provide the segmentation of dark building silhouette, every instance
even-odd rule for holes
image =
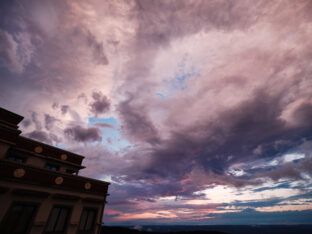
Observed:
[[[4,109],[0,108],[0,234],[20,234],[29,233],[33,234],[42,233],[66,233],[71,234],[96,233],[100,232],[101,224],[109,183],[84,177],[78,175],[80,169],[85,167],[81,165],[84,157],[43,143],[20,136],[21,131],[19,130],[17,125],[22,121],[23,117]]]

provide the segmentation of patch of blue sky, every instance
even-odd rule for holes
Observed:
[[[102,142],[107,148],[113,151],[119,151],[124,148],[131,146],[131,145],[127,140],[122,137],[117,119],[112,117],[108,118],[89,118],[89,123],[91,126],[96,124],[97,123],[103,123],[108,124],[113,126],[113,128],[107,127],[105,127],[101,128],[101,132]]]
[[[156,95],[157,96],[163,99],[166,99],[178,91],[185,91],[187,88],[187,81],[194,78],[202,76],[198,68],[197,69],[192,65],[188,65],[192,62],[188,62],[188,57],[186,53],[182,58],[180,62],[179,61],[177,65],[176,72],[172,75],[174,76],[170,76],[165,80],[168,82],[169,79],[169,84],[165,83],[165,90],[160,91],[162,92],[157,92]]]
[[[112,117],[108,118],[96,118],[92,117],[88,119],[89,123],[91,124],[100,123],[104,123],[113,125],[117,127],[118,126],[118,122],[117,119]]]
[[[196,77],[200,77],[200,72],[195,71],[191,71],[189,72],[180,74],[176,74],[175,79],[174,79],[171,87],[174,89],[176,89],[184,91],[187,87],[185,83],[186,80]]]
[[[169,97],[161,93],[156,93],[156,95],[163,99],[167,99]]]
[[[156,95],[157,96],[163,99],[167,99],[177,91],[185,91],[187,88],[186,81],[190,79],[191,79],[202,76],[200,75],[202,74],[198,71],[195,71],[193,70],[186,73],[178,74],[180,73],[175,74],[174,78],[169,80],[172,80],[166,88],[167,89],[161,92],[157,92]]]
[[[65,149],[67,149],[67,146],[65,144],[59,143],[61,144],[55,144],[54,146],[58,148]]]

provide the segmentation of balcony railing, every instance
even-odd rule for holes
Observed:
[[[0,180],[7,180],[16,182],[20,183],[24,183],[47,187],[56,189],[73,191],[94,194],[106,196],[107,192],[109,183],[103,181],[87,178],[80,176],[71,175],[33,167],[23,164],[2,160],[0,160]]]

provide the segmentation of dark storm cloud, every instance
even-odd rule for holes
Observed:
[[[300,125],[309,129],[312,130],[312,103],[308,102],[304,102],[298,106],[294,112],[294,116],[293,116],[296,120],[296,121],[300,123]]]
[[[67,105],[62,105],[61,107],[61,111],[64,116],[68,111],[69,109],[69,106]]]
[[[45,127],[48,131],[49,130],[53,127],[55,122],[59,121],[61,121],[56,118],[48,114],[45,114],[44,117]]]
[[[277,181],[280,179],[286,179],[284,178],[295,180],[304,180],[305,178],[305,174],[311,176],[312,176],[312,157],[310,157],[306,156],[304,159],[297,163],[288,163],[284,165],[279,167],[276,169],[266,173],[256,173],[256,175],[269,177],[270,178],[275,181]]]
[[[279,95],[270,96],[263,91],[255,92],[254,97],[238,106],[221,114],[218,122],[213,127],[209,121],[198,126],[193,126],[189,129],[184,129],[172,135],[171,139],[151,148],[145,153],[145,163],[135,161],[123,172],[127,175],[126,180],[132,181],[142,179],[148,181],[154,179],[171,181],[160,185],[151,185],[150,192],[154,191],[155,196],[170,196],[174,195],[191,196],[194,192],[204,189],[210,184],[225,184],[237,187],[242,187],[248,185],[258,185],[263,182],[260,178],[268,177],[274,180],[284,178],[303,179],[301,172],[311,173],[311,159],[307,158],[299,163],[289,163],[279,167],[275,170],[267,172],[255,172],[246,176],[240,177],[231,176],[226,174],[229,167],[234,163],[251,162],[259,158],[273,158],[301,145],[303,137],[309,138],[311,133],[305,126],[306,122],[295,128],[287,126],[284,121],[279,118],[283,109],[281,104]],[[135,108],[124,108],[128,114],[129,125],[127,130],[133,129],[132,135],[148,139],[145,134],[149,134],[150,125],[146,125],[140,118],[131,118]],[[260,155],[254,154],[254,149],[259,145],[265,145]],[[277,141],[289,142],[288,144],[276,145]],[[196,131],[201,138],[191,136]],[[142,136],[138,133],[139,129],[144,129]],[[181,182],[186,179],[190,179],[189,182]],[[150,136],[157,136],[154,132]],[[137,121],[130,122],[132,119]]]
[[[97,128],[84,128],[80,126],[74,126],[76,127],[71,127],[67,128],[64,130],[65,136],[78,142],[90,142],[101,141],[102,139],[101,135],[100,134],[100,130]]]
[[[27,128],[27,127],[31,125],[31,121],[27,119],[24,119],[21,123],[23,127]]]
[[[185,130],[180,134],[175,134],[171,140],[161,147],[155,147],[145,156],[146,164],[142,166],[142,161],[136,162],[123,172],[127,175],[127,180],[133,180],[144,179],[148,181],[156,178],[160,180],[168,179],[167,185],[163,180],[161,185],[150,184],[149,192],[143,191],[150,196],[168,196],[172,195],[191,196],[195,192],[206,188],[207,184],[226,184],[238,187],[242,187],[248,185],[260,185],[262,181],[253,180],[254,177],[269,177],[275,181],[282,178],[303,179],[301,172],[311,173],[311,159],[307,158],[299,163],[289,163],[270,172],[254,173],[249,177],[237,178],[225,174],[228,167],[234,163],[256,160],[260,155],[253,155],[254,149],[260,144],[265,145],[260,157],[270,157],[278,156],[302,144],[301,138],[310,136],[309,130],[301,127],[293,129],[285,125],[283,121],[279,119],[282,110],[278,102],[279,98],[274,96],[267,96],[264,92],[259,92],[253,99],[242,104],[234,110],[231,110],[221,115],[219,124],[213,132],[213,137],[208,135],[199,141],[187,135]],[[208,122],[207,125],[195,126],[190,131],[200,131],[205,132],[212,128]],[[287,144],[276,145],[276,141],[290,142]],[[206,168],[204,170],[194,171],[194,167]],[[189,182],[179,183],[191,176]],[[227,160],[230,154],[238,155]],[[134,125],[137,129],[140,126]]]
[[[119,104],[118,110],[121,115],[123,119],[123,128],[126,134],[130,139],[134,140],[146,141],[152,144],[158,143],[159,141],[157,130],[150,119],[146,114],[144,106],[137,106],[132,103],[133,98],[131,98]]]
[[[34,130],[36,131],[33,131],[29,133],[25,134],[27,135],[24,135],[30,138],[45,142],[46,143],[47,143],[51,144],[51,140],[49,138],[48,134],[46,132],[40,131]]]
[[[107,97],[100,92],[94,92],[92,93],[93,103],[92,101],[89,105],[91,109],[91,112],[97,116],[97,115],[105,113],[110,110],[110,102]]]
[[[144,188],[144,185],[138,186],[124,185],[120,185],[113,183],[111,185],[110,191],[117,195],[116,196],[109,198],[109,208],[117,208],[121,209],[125,212],[129,212],[136,207],[137,211],[144,211],[144,206],[140,206],[140,203],[146,202],[150,203],[154,203],[158,200],[153,199],[157,197],[150,197],[152,190],[149,188]],[[202,205],[182,204],[177,202],[175,203],[167,204],[163,205],[159,205],[153,209],[158,210],[166,210],[187,209],[191,209],[202,210],[215,208],[224,204],[208,204]],[[203,199],[203,197],[198,196],[195,198]],[[154,211],[153,210],[152,206],[149,211],[150,212]],[[130,197],[126,197],[127,194]],[[145,192],[147,194],[144,196]]]
[[[284,121],[279,118],[283,107],[280,104],[280,96],[272,96],[262,91],[255,93],[254,97],[234,108],[226,111],[220,115],[218,126],[221,141],[217,142],[215,141],[211,142],[212,139],[206,138],[204,141],[208,143],[208,147],[204,150],[206,155],[201,156],[202,160],[208,164],[209,162],[213,163],[221,158],[226,161],[222,162],[223,166],[225,167],[237,161],[242,161],[247,157],[252,160],[253,150],[259,145],[264,145],[261,153],[261,157],[271,157],[277,153],[281,154],[290,147],[295,147],[294,142],[299,143],[298,141],[302,136],[301,134],[299,138],[295,131],[287,126]],[[288,145],[284,148],[276,148],[274,143],[278,140],[290,140],[291,138],[293,146]],[[233,157],[229,160],[227,160],[229,155],[240,156],[238,157]],[[309,132],[305,131],[304,135],[308,136]],[[207,130],[210,126],[206,125]],[[301,132],[300,128],[297,132]],[[256,154],[254,157],[258,157]]]
[[[125,183],[127,176],[132,175],[134,179],[134,176],[139,179],[139,175],[134,175],[137,173],[141,174],[143,165],[136,164],[135,162],[140,162],[145,163],[139,155],[132,154],[128,154],[122,157],[121,157],[108,151],[104,146],[96,147],[87,146],[71,149],[75,152],[85,155],[88,160],[85,161],[85,166],[87,167],[82,173],[87,176],[91,176],[94,178],[103,178],[103,171],[105,175],[109,175],[113,181],[112,185],[110,187],[110,192],[115,194],[113,198],[109,198],[109,203],[118,203],[121,201],[131,201],[134,199],[143,199],[147,197],[151,198],[151,199],[163,196],[175,196],[179,194],[185,197],[199,198],[202,195],[194,195],[192,189],[186,190],[175,178],[164,180],[156,177],[145,177],[146,180],[141,182],[137,181],[134,183]],[[118,183],[123,183],[123,185],[118,185]],[[137,166],[129,166],[128,164],[133,165]],[[123,163],[127,160],[127,164]]]
[[[54,143],[59,143],[60,141],[59,137],[52,133],[49,133],[42,131],[35,130],[31,132],[25,134],[25,136],[30,138],[33,139],[44,142],[45,143],[50,144],[50,145]]]
[[[263,93],[254,99],[242,104],[242,106],[233,112],[224,113],[223,117],[224,121],[217,127],[212,137],[207,136],[200,141],[197,141],[186,134],[175,134],[172,139],[165,144],[154,148],[146,153],[145,161],[141,158],[137,161],[135,160],[129,167],[119,171],[119,175],[125,174],[126,176],[121,178],[132,181],[143,179],[148,183],[140,188],[131,186],[126,189],[128,196],[134,198],[142,195],[151,197],[166,196],[179,196],[196,198],[197,196],[192,193],[206,188],[208,184],[227,184],[239,187],[250,185],[259,185],[261,181],[250,180],[250,178],[237,178],[230,176],[224,174],[226,169],[234,162],[245,161],[244,157],[252,155],[253,149],[257,144],[266,142],[268,146],[263,155],[266,155],[266,151],[278,153],[275,144],[276,139],[283,139],[283,135],[289,130],[277,117],[281,113],[270,105],[275,99],[271,97],[265,97]],[[241,158],[237,157],[227,161],[227,156],[232,152],[240,154]],[[131,126],[135,129],[140,128],[140,121],[133,122]],[[205,126],[196,127],[194,126],[193,130],[205,132]],[[198,167],[200,164],[205,170],[194,171],[194,167]],[[219,138],[224,140],[220,142],[215,138],[216,134],[222,135]],[[181,181],[188,178],[188,176],[192,176],[189,181],[181,183]],[[128,113],[132,114],[133,108],[128,108]],[[266,128],[273,130],[266,132],[262,132]],[[232,113],[230,121],[228,114]],[[206,128],[212,128],[208,123]],[[261,117],[256,113],[262,113]],[[286,150],[291,146],[287,145]],[[272,131],[276,129],[276,133]],[[241,136],[238,140],[237,136]],[[281,173],[286,177],[286,174]]]
[[[164,181],[160,181],[157,183],[151,181],[153,180],[147,180],[144,182],[140,182],[133,184],[132,183],[120,185],[114,182],[118,179],[114,179],[111,187],[110,191],[116,193],[114,194],[119,194],[109,200],[117,204],[121,201],[125,200],[132,201],[144,201],[147,197],[152,200],[148,201],[149,202],[161,197],[175,196],[177,201],[182,199],[186,200],[191,199],[205,199],[204,194],[193,194],[194,190],[185,188],[179,181],[171,180]]]

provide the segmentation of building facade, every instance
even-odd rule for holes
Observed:
[[[37,141],[20,136],[21,132],[18,128],[18,124],[22,121],[23,117],[4,109],[0,108],[0,234],[23,234],[27,233],[34,234],[45,233],[88,234],[100,232],[109,183],[97,180],[79,176],[79,170],[83,169],[82,162],[85,157]]]

